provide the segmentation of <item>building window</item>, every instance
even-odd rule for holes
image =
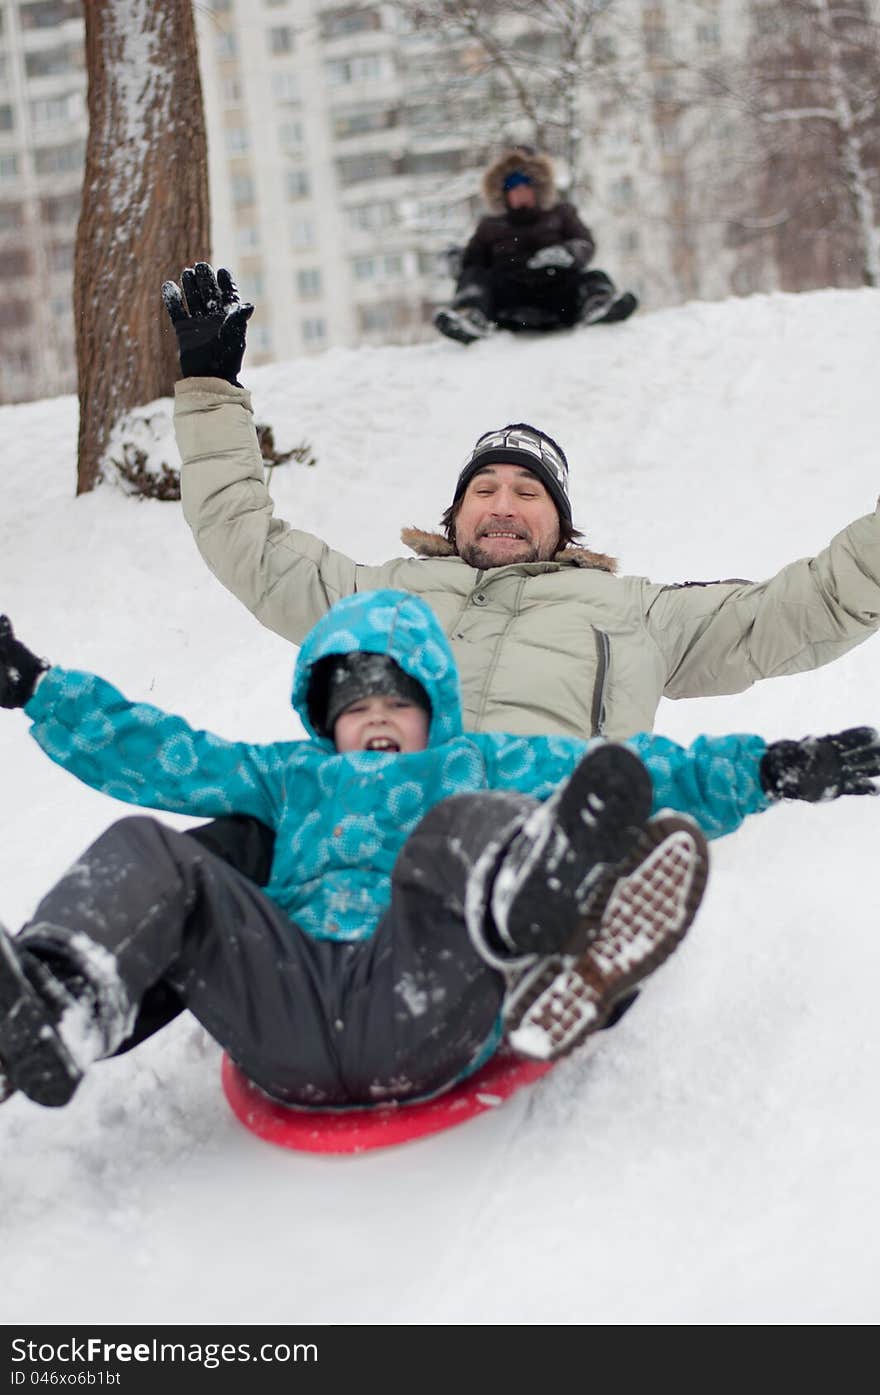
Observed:
[[[365,204],[348,206],[345,211],[347,220],[351,228],[356,231],[373,231],[390,226],[396,219],[396,208],[394,204],[389,202],[376,201]]]
[[[45,198],[41,200],[41,217],[43,222],[53,226],[68,226],[76,223],[79,216],[80,204],[80,197],[78,193],[56,198]]]
[[[315,346],[325,341],[326,337],[326,321],[322,318],[317,317],[304,319],[301,323],[302,337],[305,344],[311,346]]]
[[[333,118],[333,136],[338,140],[374,131],[391,128],[397,125],[398,115],[396,109],[381,107],[374,107],[334,113]],[[436,106],[432,110],[433,118],[436,122]]]
[[[65,45],[49,49],[39,49],[25,53],[25,70],[27,78],[36,78],[46,76],[76,73],[82,69],[84,58],[82,46]]]
[[[310,190],[310,182],[308,172],[304,170],[288,170],[286,176],[286,188],[288,200],[293,201],[308,197]]]
[[[37,175],[68,173],[80,170],[84,162],[85,148],[81,141],[66,146],[39,148],[34,152],[34,166]]]
[[[76,0],[37,0],[37,3],[22,4],[19,8],[19,15],[22,29],[52,28],[70,19],[79,17],[81,10]]]
[[[0,328],[19,328],[31,324],[33,320],[33,307],[30,301],[3,296],[0,300]]]
[[[241,296],[243,301],[250,301],[254,302],[264,297],[265,291],[265,279],[262,270],[245,271],[241,277]]]
[[[23,226],[23,213],[21,205],[9,203],[10,204],[0,204],[0,233],[13,231]]]
[[[75,244],[70,242],[52,244],[49,249],[48,257],[50,269],[54,272],[66,272],[73,269],[75,256]]]
[[[232,175],[230,183],[232,202],[235,207],[251,206],[255,201],[255,189],[252,177],[248,175]]]
[[[272,74],[271,83],[272,94],[276,101],[286,103],[294,103],[299,101],[299,87],[296,75],[289,72],[277,72]]]
[[[377,279],[392,279],[401,277],[404,273],[404,263],[402,253],[392,253],[379,257],[360,257],[353,260],[353,271],[355,279],[359,281],[365,281]]]
[[[310,218],[296,218],[291,225],[291,242],[293,247],[298,250],[308,249],[315,245],[316,237],[314,221]]]
[[[8,153],[4,154],[0,153],[0,179],[12,179],[17,177],[19,168],[18,157],[17,153]]]
[[[236,234],[237,243],[239,250],[246,251],[258,247],[260,243],[260,231],[258,225],[249,223],[238,226]]]
[[[227,153],[232,156],[247,153],[250,146],[249,131],[242,127],[234,127],[226,130],[225,135]]]
[[[29,248],[23,247],[0,249],[0,279],[22,278],[28,276],[31,272],[32,267],[31,252]]]
[[[79,91],[59,96],[32,100],[29,104],[31,122],[35,128],[56,125],[76,120],[83,115],[83,102]]]
[[[720,26],[717,22],[711,21],[709,22],[699,23],[696,28],[696,35],[698,43],[705,46],[719,46],[721,42],[721,35]]]
[[[413,317],[413,309],[404,301],[383,301],[375,304],[362,305],[357,308],[358,323],[361,331],[367,333],[386,333],[392,330],[402,328],[412,323]]]
[[[620,237],[619,244],[620,251],[625,254],[637,253],[641,244],[641,239],[638,229],[634,228],[623,229]]]
[[[222,32],[215,35],[215,53],[218,59],[225,59],[237,56],[237,38],[234,32]]]
[[[633,200],[633,182],[631,176],[625,176],[613,182],[610,187],[610,193],[613,200],[619,204],[626,206],[631,204]]]
[[[248,326],[248,344],[250,349],[260,353],[269,353],[272,347],[270,327],[266,325],[255,324],[251,321]]]
[[[337,168],[340,184],[344,187],[375,179],[391,177],[395,172],[395,162],[389,154],[378,152],[337,159]]]
[[[226,77],[221,84],[221,93],[224,106],[229,107],[234,107],[242,104],[243,97],[242,86],[241,81],[238,77]]]
[[[325,71],[329,85],[337,86],[378,80],[386,75],[386,67],[384,55],[378,54],[364,54],[338,60],[329,60],[325,62]]]
[[[300,299],[313,299],[319,297],[322,293],[322,277],[320,268],[310,268],[297,271],[297,289]]]
[[[0,106],[0,132],[7,132],[14,129],[14,115],[12,105],[4,104]]]
[[[380,30],[382,26],[381,12],[377,9],[368,9],[355,6],[346,6],[324,12],[320,17],[320,30],[321,38],[326,41],[357,33]]]
[[[294,32],[291,26],[275,26],[267,30],[267,43],[270,54],[275,55],[281,55],[288,54],[294,51]]]
[[[279,127],[279,143],[283,149],[297,148],[303,144],[303,123],[299,120],[292,120],[282,123]]]

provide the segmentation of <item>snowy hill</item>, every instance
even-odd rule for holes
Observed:
[[[285,1153],[243,1132],[220,1095],[218,1050],[186,1016],[130,1056],[95,1068],[68,1110],[46,1111],[16,1097],[0,1109],[3,1192],[0,1238],[16,1282],[2,1291],[0,1322],[145,1323],[875,1324],[880,1316],[880,1205],[877,1201],[880,937],[876,872],[880,800],[778,808],[715,845],[709,892],[690,936],[621,1024],[504,1108],[436,1139],[368,1157],[324,1160]],[[765,575],[820,548],[847,521],[873,509],[880,486],[877,383],[880,292],[867,290],[699,303],[542,340],[339,351],[244,373],[260,420],[271,422],[279,449],[309,441],[318,464],[279,466],[271,483],[280,514],[367,563],[398,555],[401,525],[436,526],[463,457],[481,430],[530,419],[563,442],[571,463],[575,520],[592,546],[619,556],[622,570],[667,581]],[[0,604],[26,642],[58,662],[98,670],[120,686],[224,735],[260,740],[297,734],[287,699],[293,651],[259,626],[206,572],[176,504],[130,501],[112,487],[75,501],[76,401],[67,398],[0,409]],[[0,713],[0,917],[15,928],[77,852],[125,809],[55,769],[28,738],[22,714]],[[662,705],[657,728],[685,742],[701,731],[755,730],[772,739],[880,721],[880,639],[820,672],[763,684],[738,698]]]

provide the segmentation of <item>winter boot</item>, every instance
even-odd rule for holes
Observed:
[[[451,306],[437,308],[433,317],[433,324],[443,335],[460,343],[467,344],[486,338],[493,332],[494,326],[477,307],[463,307],[459,309]]]
[[[652,810],[653,784],[644,763],[626,746],[608,743],[587,752],[570,777],[551,798],[531,812],[496,866],[489,901],[491,920],[498,939],[512,957],[572,952],[571,939],[576,923],[583,918],[609,867],[619,864],[632,849]]]
[[[83,1073],[72,1051],[62,1038],[62,1019],[68,1018],[68,1032],[79,1033],[78,1019],[89,1020],[94,1012],[86,992],[78,997],[73,986],[55,975],[42,959],[24,948],[0,926],[0,1102],[18,1090],[38,1104],[55,1107],[65,1105],[75,1092]]]
[[[630,317],[638,307],[639,301],[633,292],[625,292],[612,302],[606,313],[599,315],[588,321],[589,323],[608,324],[620,322]]]
[[[651,820],[641,831],[625,867],[607,875],[603,892],[594,896],[568,950],[525,971],[507,995],[504,1010],[508,1042],[516,1053],[532,1059],[551,1060],[567,1054],[629,1004],[634,987],[663,963],[681,941],[691,924],[705,889],[708,870],[708,849],[699,827],[688,817],[665,813]]]

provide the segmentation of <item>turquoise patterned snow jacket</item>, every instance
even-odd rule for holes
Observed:
[[[588,746],[577,738],[462,733],[458,675],[450,646],[431,609],[420,598],[405,592],[382,590],[351,595],[338,602],[306,636],[296,663],[292,702],[311,737],[262,745],[225,740],[150,705],[128,701],[113,686],[92,674],[54,667],[45,674],[25,709],[33,724],[32,735],[51,758],[92,787],[127,803],[189,815],[214,817],[234,812],[258,817],[277,832],[268,895],[306,932],[316,937],[350,941],[369,937],[390,901],[390,872],[404,841],[431,807],[450,795],[490,789],[519,791],[544,800],[571,771]],[[364,752],[341,754],[311,726],[305,701],[312,667],[319,658],[355,650],[387,654],[426,689],[432,706],[427,748],[414,754]],[[626,742],[644,759],[655,784],[655,808],[668,807],[694,815],[709,837],[731,832],[749,814],[768,807],[757,776],[765,742],[757,736],[700,737],[688,750],[662,737],[639,735]]]

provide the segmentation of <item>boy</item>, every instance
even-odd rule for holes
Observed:
[[[0,1069],[8,1085],[44,1105],[66,1104],[88,1065],[143,1038],[145,1011],[158,992],[185,1004],[246,1074],[271,1096],[294,1106],[339,1106],[424,1098],[478,1068],[507,1034],[514,1048],[534,1057],[560,1056],[614,1017],[638,983],[672,952],[692,922],[706,881],[704,837],[691,819],[653,811],[670,806],[695,815],[710,836],[722,835],[775,800],[875,792],[869,778],[880,772],[880,741],[870,727],[812,743],[765,743],[756,736],[701,739],[687,752],[663,738],[637,736],[628,746],[462,732],[458,676],[447,640],[427,604],[405,592],[377,591],[344,598],[310,631],[297,658],[292,699],[310,739],[265,745],[227,742],[147,705],[132,703],[95,675],[48,667],[15,638],[6,617],[0,618],[0,706],[25,708],[35,738],[51,757],[87,783],[129,803],[197,815],[245,814],[260,819],[276,832],[271,874],[265,893],[187,836],[142,816],[113,824],[47,894],[17,938],[0,933]]]

